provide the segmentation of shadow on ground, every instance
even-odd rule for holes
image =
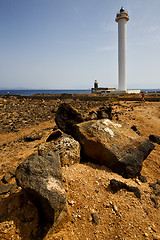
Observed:
[[[20,192],[11,195],[2,199],[1,198],[0,207],[0,239],[6,239],[10,240],[14,235],[14,239],[31,240],[40,240],[44,239],[44,238],[48,232],[51,226],[48,225],[46,226],[42,219],[40,219],[37,207],[32,203],[26,194],[22,189]]]

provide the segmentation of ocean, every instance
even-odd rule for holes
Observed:
[[[33,89],[25,90],[9,89],[3,89],[5,90],[0,90],[0,95],[6,95],[8,91],[10,95],[17,95],[28,96],[38,94],[61,94],[65,93],[69,94],[80,93],[91,93],[91,89],[75,89],[67,90],[63,89],[55,90],[57,89],[53,90],[39,90]],[[160,92],[160,89],[141,89],[141,92]]]
[[[91,93],[91,90],[90,89],[74,90],[67,90],[63,89],[55,90],[44,90],[40,89],[42,90],[34,89],[24,90],[10,89],[12,90],[8,89],[4,89],[6,90],[0,90],[0,95],[6,95],[8,91],[10,95],[17,95],[28,96],[38,94],[61,94],[65,93],[69,94],[76,93]]]

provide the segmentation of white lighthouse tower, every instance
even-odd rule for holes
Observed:
[[[120,91],[126,91],[126,59],[127,35],[127,22],[129,19],[128,13],[125,11],[123,7],[122,7],[117,15],[115,20],[118,24],[118,77],[119,87],[118,87]]]
[[[129,19],[128,12],[125,11],[123,7],[122,6],[120,10],[117,14],[115,20],[118,24],[118,90],[117,90],[114,88],[106,87],[108,88],[99,88],[97,82],[97,80],[95,80],[95,84],[93,89],[92,87],[92,93],[111,94],[139,94],[140,92],[140,90],[130,90],[132,89],[127,90],[126,78],[126,65],[127,45],[127,21],[129,21]]]

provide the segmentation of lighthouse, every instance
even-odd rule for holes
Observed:
[[[129,19],[128,13],[125,11],[123,7],[122,6],[119,12],[116,16],[115,20],[118,24],[118,89],[121,91],[126,91],[126,59],[127,35],[127,22]]]
[[[126,65],[127,45],[127,21],[129,21],[129,18],[128,13],[122,6],[120,10],[117,14],[115,20],[118,24],[118,89],[113,88],[109,87],[100,87],[99,89],[98,84],[96,79],[94,85],[95,86],[91,90],[92,93],[109,94],[138,94],[142,91],[139,90],[127,89],[126,73]]]

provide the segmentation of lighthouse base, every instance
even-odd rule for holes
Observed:
[[[140,90],[115,90],[115,91],[111,93],[113,94],[138,94],[142,91]]]
[[[138,90],[117,90],[114,88],[92,88],[91,91],[92,93],[105,94],[138,94],[142,91]]]

